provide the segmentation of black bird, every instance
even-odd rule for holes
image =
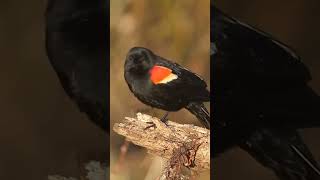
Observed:
[[[48,0],[46,14],[46,46],[47,54],[52,65],[58,76],[63,87],[66,92],[78,105],[81,111],[87,113],[90,119],[104,130],[109,131],[109,122],[107,118],[108,96],[108,74],[109,70],[107,65],[109,62],[109,49],[108,44],[109,40],[109,30],[108,26],[109,22],[109,2],[106,0],[99,1],[77,0]]]
[[[211,5],[211,55],[213,79],[213,107],[215,108],[213,120],[219,122],[217,126],[212,126],[213,132],[214,144],[212,149],[214,157],[235,146],[239,146],[246,151],[259,162],[265,166],[272,169],[281,180],[311,180],[320,179],[320,173],[318,165],[297,131],[300,128],[315,127],[320,125],[320,98],[307,84],[311,78],[309,71],[294,51],[268,34],[241,22],[225,14]]]
[[[210,100],[210,93],[206,88],[207,86],[204,80],[194,73],[176,63],[170,61],[157,55],[148,49],[140,47],[134,47],[128,52],[125,63],[124,70],[125,68],[124,75],[125,79],[132,93],[142,102],[147,105],[167,111],[177,111],[183,108],[185,108],[195,115],[205,127],[210,128],[210,115],[203,103]],[[166,118],[167,114],[162,118],[163,121]]]

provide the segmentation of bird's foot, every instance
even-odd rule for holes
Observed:
[[[164,113],[166,114],[159,120],[162,122],[167,126],[168,126],[167,122],[168,124],[168,118],[169,112]],[[146,130],[153,127],[154,128],[156,128],[156,124],[152,122],[147,122],[147,124],[151,124],[144,129],[145,130]]]
[[[155,129],[156,128],[156,124],[152,122],[146,122],[147,124],[151,124],[145,128],[143,129],[145,130],[149,129],[153,127]]]

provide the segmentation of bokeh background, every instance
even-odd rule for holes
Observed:
[[[320,93],[320,59],[319,55],[320,43],[320,1],[314,0],[303,1],[289,0],[284,0],[280,1],[276,0],[259,1],[251,0],[215,0],[214,4],[222,10],[229,14],[246,23],[250,24],[271,34],[279,40],[295,49],[311,72],[313,79],[310,84],[319,95]],[[263,167],[247,154],[239,149],[236,148],[224,154],[214,162],[214,172],[213,179],[222,180],[277,180],[271,171]],[[320,145],[319,141],[320,133],[320,129],[308,129],[302,131],[303,138],[313,153],[317,161],[320,162]]]
[[[79,112],[78,108],[67,96],[61,86],[59,81],[46,56],[44,42],[44,14],[46,6],[46,1],[40,0],[27,1],[13,0],[0,0],[0,80],[1,84],[0,95],[0,180],[46,180],[49,174],[57,174],[79,178],[80,174],[84,174],[81,163],[85,163],[89,160],[105,160],[108,154],[106,149],[107,137],[102,131],[89,121],[85,114]]]
[[[210,31],[209,0],[185,0],[181,1],[163,0],[159,1],[141,0],[110,0],[111,12],[110,21],[110,43],[111,47],[110,52],[110,106],[111,128],[115,122],[119,122],[127,116],[134,117],[137,111],[143,111],[149,114],[161,117],[164,113],[164,111],[155,110],[147,111],[151,109],[137,100],[130,91],[124,79],[124,74],[123,70],[126,54],[131,47],[138,46],[149,48],[157,54],[173,61],[177,62],[200,75],[206,80],[209,86],[210,76],[210,71],[209,66],[210,60],[209,53]],[[161,166],[161,162],[157,161],[151,155],[147,155],[146,151],[131,144],[128,152],[123,163],[119,167],[119,149],[125,140],[111,130],[111,179],[156,179]],[[192,123],[200,125],[194,116],[185,110],[169,114],[169,119],[173,121],[185,120],[180,123]],[[200,179],[209,179],[208,173],[202,174]]]

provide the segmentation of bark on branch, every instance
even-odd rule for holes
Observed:
[[[168,126],[155,117],[150,116],[145,114],[137,113],[137,117],[135,118],[126,117],[124,121],[120,123],[116,123],[113,128],[114,131],[121,135],[126,137],[127,140],[135,144],[146,148],[149,153],[162,157],[168,160],[167,165],[159,179],[187,179],[187,177],[181,174],[182,166],[186,167],[192,171],[192,174],[201,172],[210,168],[210,131],[207,129],[195,126],[194,125],[180,124],[174,122],[168,121]],[[150,124],[154,123],[156,127],[147,128]]]

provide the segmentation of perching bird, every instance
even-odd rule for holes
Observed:
[[[49,0],[47,5],[46,16],[46,46],[47,54],[52,65],[58,76],[63,87],[66,92],[77,104],[82,112],[87,113],[90,119],[96,124],[106,131],[109,131],[109,123],[107,115],[108,99],[108,74],[109,70],[107,64],[109,63],[108,59],[109,45],[109,30],[108,26],[109,22],[109,1],[68,0]]]
[[[132,93],[142,102],[147,105],[167,111],[177,111],[183,108],[185,108],[195,115],[205,127],[210,128],[210,115],[203,103],[210,100],[210,93],[206,88],[207,86],[204,80],[194,73],[176,63],[170,61],[157,55],[148,49],[140,47],[134,47],[128,52],[125,63],[124,70],[125,68],[124,75],[125,79]]]
[[[213,76],[213,102],[215,110],[213,115],[213,121],[217,121],[222,126],[213,126],[213,155],[216,156],[235,146],[239,146],[246,151],[259,162],[265,166],[272,169],[281,180],[311,180],[320,179],[320,173],[318,165],[297,131],[298,128],[315,127],[320,125],[320,97],[306,84],[312,79],[308,70],[297,55],[287,46],[261,31],[230,17],[211,5],[211,69]]]

